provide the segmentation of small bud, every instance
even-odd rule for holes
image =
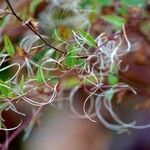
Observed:
[[[28,20],[24,22],[24,25],[28,25],[27,24],[31,26],[34,30],[38,30],[38,22],[34,20],[31,18],[28,19]]]

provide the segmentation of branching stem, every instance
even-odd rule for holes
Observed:
[[[10,2],[8,1],[10,0],[5,0],[5,1],[8,5],[11,11],[12,11],[12,16],[13,14],[16,18],[18,20],[24,24],[26,25],[24,26],[26,26],[35,34],[48,46],[53,49],[61,53],[67,53],[53,46],[46,41],[39,33],[35,30],[30,22],[26,23],[24,23],[24,20],[17,15]]]

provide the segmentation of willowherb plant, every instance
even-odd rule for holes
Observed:
[[[117,76],[120,67],[122,56],[123,56],[130,52],[131,46],[126,33],[125,26],[122,24],[122,31],[119,31],[110,35],[103,33],[94,39],[89,33],[82,30],[72,30],[72,38],[66,42],[55,29],[55,35],[61,45],[57,45],[58,49],[47,42],[48,36],[39,34],[32,21],[31,20],[25,21],[20,18],[15,12],[10,3],[9,0],[5,0],[10,8],[11,12],[17,19],[31,30],[34,34],[30,33],[24,36],[17,48],[17,54],[8,35],[3,36],[5,48],[0,53],[0,72],[2,72],[11,69],[13,72],[6,81],[0,80],[0,98],[1,102],[0,107],[1,130],[7,131],[16,129],[20,127],[25,128],[22,122],[15,127],[10,128],[6,128],[1,114],[5,110],[11,110],[18,114],[25,116],[25,114],[17,110],[15,104],[24,101],[34,106],[38,107],[37,111],[33,115],[28,123],[29,124],[25,138],[27,138],[42,107],[49,104],[55,107],[58,101],[60,110],[64,101],[68,103],[72,112],[74,113],[76,118],[87,118],[93,122],[96,122],[94,118],[97,117],[103,125],[110,129],[118,131],[119,133],[129,131],[128,129],[141,129],[150,127],[150,124],[141,126],[136,125],[136,121],[129,123],[125,123],[116,113],[113,109],[112,100],[115,94],[125,90],[129,90],[135,94],[137,93],[134,89],[125,83],[119,83]],[[59,1],[52,0],[51,11],[53,15],[54,7],[58,7],[66,11],[74,11],[78,16],[77,5],[78,1],[61,0]],[[83,109],[84,115],[79,114],[74,106],[75,96],[80,90],[82,86],[88,94],[87,98],[84,100]],[[65,77],[74,71],[76,73],[72,76],[77,77],[69,87],[63,83],[66,82]],[[102,113],[102,107],[105,108],[116,123],[114,124],[109,123],[104,117]],[[72,22],[72,16],[71,20],[64,18],[64,23]],[[6,66],[2,65],[7,62],[11,62]],[[87,106],[88,101],[89,102],[88,109]],[[77,21],[73,18],[75,22]]]

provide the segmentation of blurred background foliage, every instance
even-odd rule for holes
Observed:
[[[150,82],[149,78],[150,74],[150,0],[68,0],[59,0],[58,3],[53,3],[49,0],[12,0],[11,2],[17,13],[23,20],[31,19],[34,23],[38,22],[38,31],[47,38],[54,45],[61,49],[65,50],[64,41],[72,41],[73,35],[72,30],[78,32],[81,36],[90,33],[86,40],[88,46],[94,45],[93,39],[95,39],[100,33],[105,32],[111,34],[116,31],[121,30],[122,24],[125,24],[127,34],[132,45],[133,53],[126,55],[123,59],[121,70],[128,63],[130,66],[127,72],[118,71],[117,76],[113,75],[108,77],[108,82],[111,86],[121,81],[127,83],[132,86],[134,86],[139,94],[138,96],[132,97],[130,93],[123,93],[116,95],[119,102],[118,105],[115,99],[116,110],[126,119],[130,121],[130,117],[134,117],[142,122],[149,120],[150,98]],[[36,126],[26,142],[22,142],[22,131],[18,137],[16,137],[10,145],[10,149],[15,150],[23,149],[28,150],[33,149],[40,150],[40,145],[45,150],[97,150],[150,150],[150,144],[148,140],[150,136],[149,129],[141,131],[131,131],[131,135],[117,135],[107,130],[98,123],[95,126],[88,121],[74,120],[67,119],[66,115],[60,117],[60,112],[50,107],[43,111],[44,117],[40,121],[37,119]],[[21,41],[30,31],[17,20],[13,17],[9,14],[0,14],[0,51],[6,50],[7,54],[14,58],[15,61],[20,61],[17,56],[22,56],[23,52],[19,45]],[[77,64],[83,64],[83,61],[74,59],[71,57],[77,55],[74,44],[73,44],[67,48],[67,58],[63,63],[70,69]],[[0,83],[6,85],[5,81],[11,77],[14,71],[11,68],[0,72]],[[36,62],[40,63],[40,62],[47,52],[49,52],[49,47],[45,46],[40,49],[40,52],[35,54],[32,59]],[[18,118],[10,112],[4,112],[4,118],[6,118],[6,124],[10,126],[18,122]],[[78,80],[70,75],[64,83],[65,87],[70,88],[78,84]],[[8,89],[0,86],[0,97],[13,97]],[[85,91],[81,88],[81,92],[77,99],[81,98],[81,102],[78,100],[76,105],[79,110],[81,110],[79,106],[83,100]],[[8,8],[4,0],[0,0],[0,9],[7,9]],[[29,106],[23,105],[17,107],[22,109],[29,114],[32,112],[28,110]],[[39,82],[42,82],[42,71],[38,69],[37,77]],[[53,58],[59,58],[59,54],[54,51],[49,55]],[[41,124],[41,133],[38,129],[39,121],[46,126],[45,129]],[[4,142],[5,136],[3,132],[1,132],[1,142]],[[9,65],[10,62],[6,62],[0,66],[2,68]],[[66,125],[69,130],[69,135],[66,136]],[[67,139],[62,141],[56,142],[58,138]],[[45,135],[47,137],[47,141],[42,143]],[[35,45],[41,43],[41,41],[37,41]],[[6,106],[0,105],[3,110]],[[106,114],[108,120],[112,119]],[[68,146],[62,149],[63,145],[67,145]],[[11,131],[10,135],[14,133]]]

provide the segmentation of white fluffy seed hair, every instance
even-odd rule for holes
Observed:
[[[104,86],[103,84],[103,80],[98,79],[101,78],[103,79],[111,74],[114,65],[120,66],[121,62],[121,58],[124,54],[125,55],[131,51],[131,45],[129,41],[125,30],[125,26],[124,25],[122,26],[123,36],[119,35],[115,35],[119,39],[117,40],[113,40],[107,41],[109,36],[105,33],[103,33],[96,38],[97,46],[98,47],[95,53],[93,54],[92,52],[92,57],[97,57],[97,60],[95,64],[94,63],[92,68],[91,65],[92,64],[88,64],[89,60],[80,70],[83,74],[81,74],[82,79],[86,80],[87,81],[94,86],[92,91],[89,90],[89,95],[85,100],[83,105],[83,109],[84,115],[80,115],[75,108],[73,104],[74,98],[73,98],[75,94],[76,94],[80,87],[80,86],[77,87],[72,90],[70,94],[70,105],[72,112],[76,114],[76,117],[81,118],[88,118],[88,119],[93,122],[97,122],[93,119],[96,115],[97,116],[101,123],[106,127],[112,130],[114,130],[118,132],[118,133],[129,132],[129,129],[142,129],[149,128],[150,124],[144,125],[137,125],[137,121],[135,119],[134,121],[130,123],[126,123],[114,112],[112,104],[112,99],[114,94],[127,89],[132,91],[135,95],[137,93],[136,92],[133,88],[128,85],[124,83],[119,83],[115,85],[111,86],[111,85]],[[74,38],[79,47],[79,50],[84,51],[90,53],[88,49],[84,47],[84,46],[86,42],[85,38],[81,36],[77,33],[73,31]],[[115,124],[109,123],[104,117],[101,111],[102,106],[103,107],[109,112],[109,113],[112,118],[117,123]],[[98,63],[99,65],[100,73],[98,77],[97,74],[96,75],[94,68]],[[101,92],[103,93],[96,93],[98,90],[104,88],[102,87],[106,87],[109,89],[106,91]],[[89,75],[94,77],[94,81],[89,79],[87,75]],[[92,111],[94,107],[93,106],[93,100],[95,103],[95,112],[93,113]],[[87,102],[91,102],[87,109],[86,104]],[[127,44],[126,48],[124,48],[124,44]],[[110,68],[110,71],[106,71],[104,70],[109,70],[107,69]],[[88,56],[91,58],[91,55]]]
[[[124,83],[118,83],[114,85],[104,85],[103,80],[111,74],[114,65],[119,68],[121,61],[121,57],[126,54],[130,52],[131,46],[126,33],[124,24],[122,28],[123,32],[123,37],[118,34],[116,36],[117,40],[108,40],[108,35],[105,33],[103,33],[96,38],[95,41],[97,44],[97,48],[95,52],[91,54],[91,49],[84,46],[86,43],[86,37],[80,36],[78,32],[72,31],[73,33],[74,41],[76,44],[78,52],[80,52],[89,56],[85,61],[84,65],[75,65],[73,69],[76,69],[79,74],[79,77],[84,85],[86,90],[89,94],[85,100],[83,106],[83,110],[84,114],[80,115],[74,106],[75,96],[80,89],[80,85],[71,89],[69,96],[66,97],[63,95],[63,100],[67,100],[69,102],[71,111],[77,116],[74,117],[84,119],[86,118],[93,122],[97,122],[93,119],[97,116],[100,121],[104,126],[108,128],[116,131],[119,133],[125,132],[129,132],[129,129],[140,129],[149,128],[150,124],[138,126],[136,120],[132,122],[128,123],[124,122],[114,110],[112,104],[112,99],[115,94],[121,91],[126,90],[131,90],[136,95],[136,91],[128,85]],[[43,101],[37,101],[36,97],[32,98],[29,96],[32,92],[37,94],[38,87],[35,83],[36,79],[31,77],[34,77],[34,70],[37,70],[37,68],[41,67],[41,70],[50,73],[51,71],[58,70],[63,73],[68,72],[64,70],[60,70],[59,66],[64,67],[62,63],[67,57],[62,57],[57,60],[52,58],[51,57],[50,53],[46,53],[40,64],[31,59],[26,57],[23,64],[21,65],[18,63],[13,63],[7,66],[0,69],[0,73],[1,72],[10,68],[17,68],[15,73],[6,82],[10,84],[5,85],[0,83],[0,86],[4,87],[9,90],[16,95],[15,99],[17,98],[21,99],[34,106],[40,107],[45,105],[50,104],[61,97],[59,92],[57,89],[59,82],[58,80],[52,87],[46,82],[49,82],[53,79],[45,79],[44,76],[42,78],[44,82],[44,86],[48,89],[51,96],[43,96]],[[30,53],[32,50],[43,46],[34,44],[41,39],[35,35],[26,35],[20,43],[20,47],[28,53]],[[19,74],[23,67],[27,67],[27,73],[29,79],[24,82],[23,92],[20,92],[17,79]],[[109,123],[104,117],[101,110],[103,106],[105,109],[116,123],[116,124]],[[17,110],[14,104],[6,98],[5,101],[8,105],[7,109],[10,109],[20,115],[25,115]],[[0,67],[5,61],[7,56],[9,55],[2,51],[0,55]],[[64,5],[68,4],[73,1],[59,1],[53,0],[53,3],[59,4],[64,3]],[[70,44],[64,41],[60,38],[55,29],[55,34],[59,40],[68,46]],[[4,130],[6,131],[13,130],[19,127],[21,123],[19,125],[13,128],[8,129],[4,128],[0,128],[0,130]],[[89,60],[93,58],[97,58],[96,62],[91,65]],[[90,90],[85,87],[87,82],[93,86]],[[99,72],[94,68],[97,66],[99,67]],[[126,48],[120,47],[126,43]],[[102,93],[98,93],[98,89],[102,91]],[[87,102],[90,102],[87,109]],[[102,90],[103,88],[107,88],[107,90]],[[13,85],[14,89],[9,85]],[[77,58],[74,56],[71,58]],[[89,76],[93,78],[91,80]],[[61,91],[62,95],[64,91]],[[57,97],[59,94],[59,98]]]
[[[52,0],[51,2],[55,5],[59,7],[67,9],[71,9],[73,7],[78,7],[78,3],[82,1],[80,0]]]
[[[83,9],[79,8],[78,2],[79,4],[80,0],[53,0],[49,2],[51,2],[51,5],[48,5],[46,9],[45,8],[45,12],[41,13],[40,17],[40,21],[41,21],[44,28],[47,28],[47,24],[50,28],[55,28],[57,26],[61,24],[63,24],[67,26],[71,26],[80,28],[87,27],[91,26],[91,24],[88,18],[87,12],[86,11],[81,12],[82,10]],[[53,17],[54,15],[58,10],[58,8],[63,9],[62,13],[59,17],[59,19],[57,19]],[[70,17],[70,16],[63,18],[62,19],[63,15],[68,11],[70,11],[74,14]],[[87,11],[89,11],[88,9]]]

